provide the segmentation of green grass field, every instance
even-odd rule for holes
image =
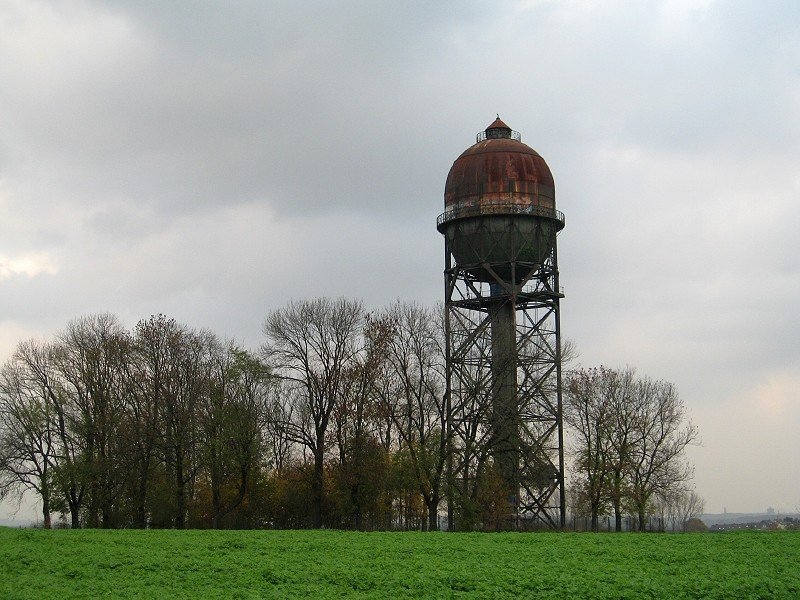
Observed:
[[[322,531],[50,531],[0,528],[0,598],[338,598],[342,597],[371,598],[423,597],[451,598],[800,598],[800,534],[791,532],[668,535],[648,534],[527,534],[365,533]]]

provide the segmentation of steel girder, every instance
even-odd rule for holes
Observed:
[[[513,488],[509,492],[507,514],[498,527],[518,529],[563,528],[565,517],[563,432],[561,392],[560,293],[558,278],[556,243],[542,264],[512,262],[459,265],[446,243],[445,287],[447,386],[451,450],[448,516],[456,529],[460,529],[456,508],[476,505],[482,474],[495,463],[505,460],[504,477],[513,479]],[[513,329],[513,351],[504,351],[499,359],[496,340],[493,347],[493,320],[504,310]],[[513,372],[513,396],[498,393],[498,374]],[[500,397],[509,399],[499,411],[495,405]],[[514,274],[510,281],[497,276],[497,272]],[[505,458],[501,458],[500,447],[506,448]]]

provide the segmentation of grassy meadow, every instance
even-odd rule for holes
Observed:
[[[529,534],[365,533],[326,531],[225,531],[41,530],[0,528],[0,599],[89,598],[509,598],[731,598],[800,598],[800,534],[789,532],[755,532],[716,534]]]

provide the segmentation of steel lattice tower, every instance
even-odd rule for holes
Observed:
[[[452,165],[445,188],[445,211],[438,219],[437,228],[445,237],[445,285],[447,385],[451,447],[448,517],[455,530],[478,525],[506,528],[563,527],[565,515],[561,391],[560,298],[556,236],[565,224],[563,214],[555,209],[554,181],[546,162],[498,117]],[[480,521],[476,511],[493,491],[499,507],[493,525]]]

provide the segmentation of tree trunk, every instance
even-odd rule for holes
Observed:
[[[646,521],[645,523],[646,516],[646,512],[643,506],[639,508],[638,512],[638,516],[639,532],[646,532]]]
[[[80,506],[81,502],[74,487],[69,490],[67,496],[67,500],[71,516],[71,529],[80,529]]]
[[[147,476],[145,472],[147,468],[143,467],[140,477],[137,495],[137,526],[142,529],[145,529],[147,524],[146,506],[147,486]]]
[[[100,523],[99,514],[99,508],[97,500],[98,493],[97,486],[93,481],[90,487],[90,492],[86,514],[85,524],[87,528],[99,528]]]
[[[322,528],[322,506],[323,488],[324,466],[324,457],[320,440],[318,443],[317,449],[314,454],[314,470],[312,484],[313,523],[313,527],[316,529]]]
[[[613,474],[612,493],[611,500],[614,512],[615,520],[615,532],[622,532],[622,518],[621,501],[622,493],[621,486],[622,476],[621,471],[615,470]]]
[[[176,512],[175,525],[177,529],[185,529],[185,515],[186,511],[185,490],[183,456],[180,449],[176,449],[176,470],[175,474],[176,492]]]
[[[360,501],[360,483],[356,483],[350,486],[350,495],[351,501],[354,507],[353,518],[353,526],[355,530],[360,531],[362,528],[362,509]]]
[[[212,506],[213,510],[212,525],[212,529],[219,529],[222,519],[240,506],[244,498],[248,488],[249,476],[248,478],[249,469],[246,465],[240,466],[240,478],[237,496],[230,501],[226,506],[223,502],[222,486],[219,476],[212,477]]]
[[[212,465],[210,471],[210,479],[212,495],[212,529],[219,529],[220,522],[223,515],[223,510],[222,493],[221,488],[222,484],[218,466],[215,465],[216,457],[212,459]]]
[[[432,494],[429,501],[427,502],[428,516],[428,531],[438,531],[438,507],[440,500],[438,494]]]
[[[45,529],[52,529],[50,507],[50,494],[46,484],[42,486],[41,492],[42,503],[43,523]]]
[[[78,504],[71,502],[68,502],[70,510],[71,520],[71,529],[80,529],[80,508]]]

